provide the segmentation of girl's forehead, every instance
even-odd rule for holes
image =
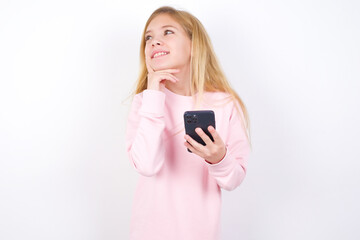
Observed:
[[[146,31],[146,32],[150,32],[154,30],[156,30],[156,28],[171,27],[180,28],[180,24],[167,14],[162,14],[158,16],[157,16],[153,19],[151,21],[148,25]]]

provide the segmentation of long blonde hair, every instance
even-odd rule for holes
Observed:
[[[147,75],[148,73],[145,61],[145,32],[150,22],[157,16],[161,14],[167,14],[179,23],[183,28],[191,40],[192,43],[191,48],[190,75],[191,82],[190,87],[191,95],[195,96],[195,93],[197,93],[196,101],[197,105],[202,101],[204,92],[224,92],[229,94],[232,100],[237,102],[236,106],[238,113],[242,113],[237,106],[240,106],[243,114],[238,114],[240,115],[247,138],[250,144],[250,125],[248,113],[244,103],[235,91],[230,85],[222,69],[216,56],[210,39],[205,29],[200,21],[194,16],[188,12],[182,10],[178,10],[169,6],[163,6],[154,11],[146,22],[141,41],[140,50],[140,69],[139,76],[137,80],[134,95],[143,92],[147,87]]]

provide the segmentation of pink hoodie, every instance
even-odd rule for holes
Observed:
[[[205,110],[211,110],[215,111],[216,128],[227,148],[227,152],[223,160],[216,164],[210,164],[195,154],[188,152],[184,145],[185,139],[183,115],[185,111],[193,110],[193,97],[176,94],[165,88],[164,92],[153,90],[145,90],[134,97],[128,119],[126,137],[126,146],[129,158],[136,171],[140,173],[140,176],[134,198],[132,213],[130,235],[130,240],[211,240],[220,239],[221,193],[221,188],[230,191],[238,187],[245,177],[247,161],[250,150],[242,124],[233,101],[224,98],[230,95],[220,92],[212,93],[206,92],[204,96],[206,101],[201,108]]]

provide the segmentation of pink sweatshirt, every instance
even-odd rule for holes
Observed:
[[[184,142],[185,133],[183,117],[184,111],[193,110],[193,98],[189,96],[178,95],[165,88],[164,92],[153,90],[145,90],[134,97],[128,119],[126,137],[126,146],[129,158],[135,169],[140,175],[134,198],[132,211],[130,235],[130,240],[211,240],[220,239],[221,193],[221,188],[229,191],[235,189],[244,180],[249,152],[249,145],[238,114],[233,101],[224,100],[228,94],[219,92],[215,93],[206,92],[204,96],[207,103],[203,104],[201,109],[215,111],[216,128],[227,148],[227,152],[222,161],[216,164],[210,164],[196,154],[188,152]]]

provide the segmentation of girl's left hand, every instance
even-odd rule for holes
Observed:
[[[203,158],[208,162],[212,164],[214,164],[220,162],[224,157],[226,153],[226,149],[225,145],[220,136],[217,132],[214,127],[210,126],[209,125],[208,129],[212,136],[214,140],[214,142],[212,142],[212,141],[201,128],[196,128],[195,130],[196,132],[206,144],[205,146],[199,143],[186,134],[184,138],[188,141],[183,144],[187,147],[187,148],[191,150],[192,153],[194,153]]]

